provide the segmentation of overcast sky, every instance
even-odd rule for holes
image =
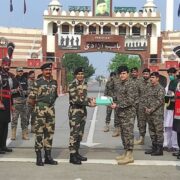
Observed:
[[[24,16],[23,9],[23,1],[25,0],[12,0],[13,2],[13,12],[10,12],[10,8],[9,4],[10,0],[0,0],[0,26],[9,27],[13,27],[34,28],[42,28],[43,24],[43,13],[46,8],[47,10],[48,4],[52,1],[50,0],[26,0],[27,10],[26,14]],[[107,65],[109,61],[114,55],[109,53],[110,54],[104,53],[96,53],[98,54],[92,53],[94,54],[89,54],[89,58],[92,63],[96,66],[98,70],[97,73],[100,74],[105,72],[106,70]],[[126,7],[124,6],[131,7],[137,7],[138,10],[142,8],[147,0],[113,0],[113,7],[115,6]],[[63,9],[66,10],[68,9],[68,6],[92,6],[92,0],[60,0],[60,2],[63,6]],[[166,5],[166,0],[154,0],[154,1],[157,6],[157,10],[161,13],[162,21],[162,30],[166,29],[165,28],[165,23],[166,11],[165,13]],[[180,17],[177,16],[177,12],[180,1],[180,0],[174,0],[175,3],[174,8],[174,30],[176,30],[180,31]],[[102,61],[97,61],[95,62],[91,59],[102,59],[105,65],[102,68]]]

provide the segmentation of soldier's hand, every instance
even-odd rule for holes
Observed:
[[[145,108],[145,112],[146,114],[150,114],[151,113],[151,109],[146,107]]]
[[[5,107],[4,104],[0,101],[0,109],[3,109],[4,111]]]
[[[96,102],[95,98],[91,98],[90,103],[90,107],[95,107],[96,106]]]
[[[12,105],[11,107],[11,111],[14,112],[15,111],[15,107]]]
[[[27,103],[33,106],[35,106],[36,101],[33,99],[28,98],[27,101]]]

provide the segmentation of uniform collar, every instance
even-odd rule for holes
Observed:
[[[76,79],[75,78],[75,83],[78,85],[81,83]],[[85,81],[84,79],[81,84],[82,86],[85,82]]]

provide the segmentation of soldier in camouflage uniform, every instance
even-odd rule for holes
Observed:
[[[147,93],[150,86],[150,69],[146,68],[145,68],[142,73],[142,75],[143,77],[139,79],[138,83],[139,83],[138,87],[139,99],[138,116],[137,122],[138,124],[139,131],[140,137],[139,139],[134,141],[134,144],[137,145],[142,145],[144,144],[144,140],[146,132],[146,128],[147,120],[146,122],[147,116],[144,111],[145,101],[147,97]]]
[[[15,78],[13,79],[14,83],[13,83],[14,85],[12,90],[14,107],[15,109],[12,114],[11,131],[12,132],[11,136],[11,140],[15,140],[16,138],[16,133],[19,116],[20,116],[22,132],[22,139],[25,140],[29,140],[28,133],[28,125],[27,112],[27,108],[26,103],[28,94],[27,89],[28,91],[28,84],[27,79],[24,75],[23,69],[22,67],[18,67],[16,70],[17,74]]]
[[[70,84],[69,85],[69,103],[70,103],[68,115],[69,116],[70,136],[69,142],[70,158],[70,163],[77,164],[81,164],[81,161],[87,161],[87,158],[82,156],[79,154],[80,142],[81,142],[83,137],[86,120],[87,114],[86,106],[94,107],[95,105],[95,99],[93,98],[88,98],[87,95],[87,84],[84,80],[84,68],[80,67],[76,69],[74,73],[75,77],[74,81]]]
[[[55,101],[57,97],[57,81],[52,78],[52,63],[47,63],[41,66],[42,73],[42,77],[36,80],[28,98],[28,103],[32,104],[30,105],[35,105],[35,150],[37,157],[36,165],[41,166],[45,164],[58,165],[57,161],[54,161],[51,155],[52,144],[53,140],[53,136],[55,128],[55,111],[54,107]],[[44,163],[43,163],[41,155],[41,151],[44,147],[45,153],[45,159]]]
[[[138,120],[138,115],[139,101],[139,93],[138,89],[140,78],[138,76],[138,69],[139,68],[135,67],[131,69],[131,78],[130,79],[131,81],[134,85],[135,101],[136,115],[136,116]]]
[[[156,156],[163,155],[163,144],[164,138],[163,133],[163,129],[164,109],[164,104],[165,90],[159,83],[159,73],[157,72],[153,72],[150,76],[151,85],[148,91],[148,93],[146,99],[146,104],[144,108],[146,108],[144,110],[147,115],[149,130],[150,135],[152,143],[152,149],[145,152],[145,154],[151,154],[152,156]]]
[[[33,110],[34,110],[34,107],[30,104],[27,102],[27,113],[28,125],[30,120],[31,128],[31,133],[34,133],[35,132],[35,128],[34,130],[35,126],[34,124],[35,122],[35,114]],[[33,71],[29,71],[28,76],[28,94],[29,94],[33,87],[33,86],[35,79],[35,72]]]
[[[121,134],[122,141],[125,151],[123,155],[116,157],[118,164],[125,164],[134,162],[133,153],[134,133],[133,135],[134,127],[135,110],[134,97],[134,86],[129,78],[129,71],[127,67],[128,66],[120,66],[118,69],[118,73],[121,80],[119,83],[119,86],[116,99],[114,103],[110,106],[114,109],[117,108],[117,114],[120,122]]]
[[[112,79],[116,78],[116,74],[115,72],[111,72],[110,75],[110,77],[106,84],[104,94],[104,96],[108,96],[113,98],[114,96],[114,80]],[[106,117],[106,122],[105,122],[106,124],[104,130],[104,132],[108,132],[110,127],[109,126],[111,119],[111,115],[113,110],[112,109],[110,106],[107,106]],[[115,109],[114,111],[114,127],[115,127],[112,137],[115,137],[120,135],[120,130],[119,123],[116,113]]]

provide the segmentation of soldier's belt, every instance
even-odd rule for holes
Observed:
[[[83,105],[79,105],[70,103],[70,106],[73,108],[77,108],[77,109],[85,107]]]
[[[50,107],[54,105],[54,103],[49,103],[41,102],[37,102],[36,105],[39,106],[44,107],[45,106]]]

